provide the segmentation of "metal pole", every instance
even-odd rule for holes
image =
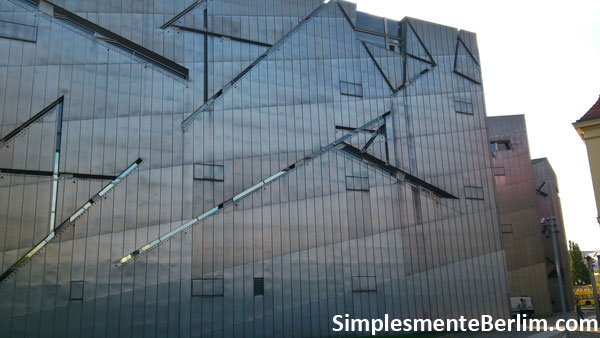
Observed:
[[[593,258],[589,256],[586,257],[588,268],[590,272],[591,285],[593,293],[595,307],[596,317],[597,319],[600,318],[600,306],[598,303],[598,298],[594,273],[593,266]]]
[[[543,232],[545,232],[547,238],[550,234],[552,238],[555,258],[556,269],[558,277],[563,317],[565,324],[568,319],[567,314],[566,301],[563,280],[561,272],[560,258],[559,253],[557,240],[556,235],[559,231],[557,228],[556,220],[554,216],[546,218],[542,218]],[[567,338],[571,336],[568,330],[565,330],[566,336]],[[545,221],[550,221],[550,226],[549,228]]]

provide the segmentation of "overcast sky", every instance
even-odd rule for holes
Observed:
[[[477,33],[488,116],[518,114],[525,114],[532,158],[548,157],[558,177],[562,205],[568,239],[577,242],[583,250],[600,250],[600,227],[596,219],[597,214],[588,160],[585,145],[571,124],[582,116],[596,101],[600,94],[600,1],[509,0],[499,1],[463,0],[350,0],[358,4],[358,10],[399,20],[407,16],[455,27]]]

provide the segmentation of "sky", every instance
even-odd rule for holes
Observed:
[[[600,1],[509,0],[499,1],[464,0],[350,0],[357,3],[357,10],[398,20],[408,16],[470,31],[477,34],[487,112],[488,116],[524,114],[526,119],[530,149],[532,158],[547,157],[557,174],[567,238],[579,244],[582,250],[600,250],[600,226],[596,219],[597,214],[586,147],[571,124],[578,119],[596,102],[600,94]]]

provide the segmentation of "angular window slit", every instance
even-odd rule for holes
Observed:
[[[349,131],[353,131],[357,129],[353,127],[342,126],[336,125],[335,128],[336,130]],[[360,131],[363,132],[372,133],[376,132],[376,130],[370,129],[364,129]]]
[[[187,80],[189,79],[189,70],[175,62],[144,47],[135,43],[84,18],[59,6],[46,1],[42,2],[36,1],[34,2],[39,5],[50,6],[54,17],[58,19],[64,20],[81,28],[88,32],[102,36],[102,38],[118,48],[124,49],[177,76]]]
[[[64,96],[63,95],[39,112],[37,113],[22,124],[12,131],[10,132],[0,140],[0,146],[3,146],[26,129],[32,124],[54,110],[58,105],[62,104],[64,100]]]
[[[203,0],[197,0],[192,3],[192,4],[176,15],[175,16],[160,27],[161,29],[165,29],[167,28],[180,19],[199,5]]]
[[[542,191],[542,189],[546,183],[546,181],[544,181],[536,190],[536,194],[541,196],[546,197],[548,196],[548,193]]]
[[[249,68],[253,68],[255,66],[272,53],[276,52],[281,45],[287,41],[289,37],[293,35],[299,30],[315,16],[327,6],[327,3],[323,3],[315,9],[298,24],[291,30],[286,33],[285,36],[273,45],[262,55],[249,66]],[[196,117],[201,113],[208,109],[216,100],[216,99],[220,98],[224,91],[224,88],[222,88],[199,108],[181,122],[181,129],[185,132],[188,126],[192,124]],[[230,86],[227,90],[228,90],[232,87]]]
[[[456,199],[455,196],[435,186],[397,168],[388,164],[374,156],[362,151],[361,150],[346,143],[343,143],[342,151],[360,160],[375,166],[377,168],[391,175],[398,175],[403,177],[410,184],[414,184],[415,186],[425,188],[435,196],[439,196],[446,198]]]
[[[219,204],[212,209],[198,217],[191,219],[181,226],[156,240],[151,243],[145,245],[118,260],[115,264],[119,266],[126,264],[161,243],[168,240],[174,236],[176,236],[195,224],[201,221],[205,218],[221,210],[227,206],[238,201],[276,179],[289,173],[294,169],[297,168],[328,151],[335,149],[334,147],[342,144],[346,145],[343,141],[374,125],[385,121],[385,118],[390,115],[390,111],[376,118],[357,128],[345,135],[339,138],[327,146],[317,150],[310,155],[292,164],[273,175],[261,181],[230,199]]]
[[[40,250],[46,246],[54,237],[71,224],[88,209],[92,206],[93,202],[103,195],[111,190],[122,180],[136,168],[137,168],[142,161],[139,157],[138,159],[109,184],[102,189],[79,209],[75,212],[58,226],[54,227],[48,236],[34,247],[33,249],[28,252],[20,259],[0,275],[0,284],[8,278]]]

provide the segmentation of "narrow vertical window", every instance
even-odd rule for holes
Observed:
[[[70,288],[70,300],[74,300],[79,301],[83,300],[84,281],[71,281]]]
[[[262,277],[256,277],[258,278],[254,278],[254,296],[260,296],[264,295],[264,278]]]

